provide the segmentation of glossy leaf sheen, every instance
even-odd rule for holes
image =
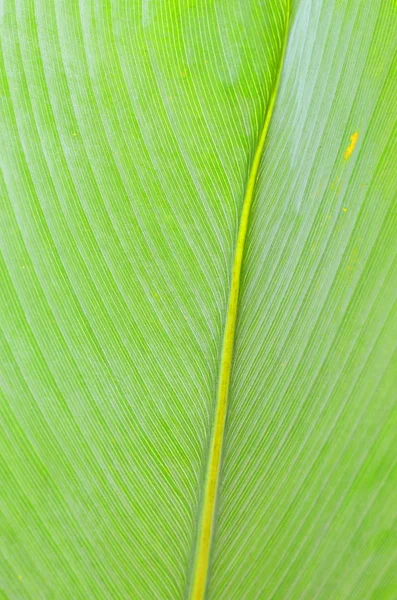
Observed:
[[[187,598],[192,578],[214,418],[223,339],[238,226],[249,173],[279,68],[285,35],[287,0],[144,0],[6,0],[0,3],[0,596],[12,600],[114,598]],[[294,0],[281,82],[258,175],[245,249],[217,513],[207,597],[211,599],[270,598],[339,599],[396,597],[396,524],[397,255],[396,164],[397,11],[394,1]]]

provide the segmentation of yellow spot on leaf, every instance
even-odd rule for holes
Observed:
[[[342,210],[344,210],[342,211],[346,213],[347,212],[347,208],[345,207],[344,206]]]
[[[346,150],[344,154],[344,158],[345,160],[349,159],[355,148],[358,138],[358,132],[354,132],[350,137],[350,143]]]

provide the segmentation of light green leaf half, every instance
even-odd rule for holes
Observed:
[[[288,31],[288,0],[0,0],[0,597],[11,600],[162,599],[190,598],[195,577],[220,374],[237,235],[249,176],[281,67],[282,75],[256,181],[244,253],[231,377],[209,569],[204,583],[207,599],[392,599],[397,597],[397,457],[397,236],[396,167],[397,10],[394,0],[292,0]]]

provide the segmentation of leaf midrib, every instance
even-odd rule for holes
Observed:
[[[265,116],[264,124],[258,142],[251,167],[244,197],[233,265],[228,308],[226,317],[225,330],[223,342],[213,431],[210,443],[210,449],[202,507],[197,533],[197,539],[194,568],[189,595],[191,600],[203,600],[209,579],[209,566],[219,484],[226,417],[227,413],[229,396],[229,386],[232,366],[241,277],[241,271],[250,213],[259,169],[278,91],[287,43],[290,13],[290,1],[287,1],[286,16],[283,44],[275,81]]]

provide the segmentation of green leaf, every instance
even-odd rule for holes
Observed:
[[[0,6],[0,597],[12,600],[201,598],[194,585],[200,578],[208,599],[391,599],[397,596],[396,464],[397,410],[397,222],[395,174],[396,155],[397,11],[395,1],[292,0],[289,20],[289,0],[102,0],[4,0]],[[253,172],[254,186],[243,255],[235,334],[225,339],[241,214]],[[224,432],[215,428],[221,378],[227,353],[232,358]],[[215,439],[222,444],[220,471],[216,473],[214,521],[204,511]],[[200,538],[209,523],[208,570],[200,576]],[[255,155],[262,158],[255,176]]]

